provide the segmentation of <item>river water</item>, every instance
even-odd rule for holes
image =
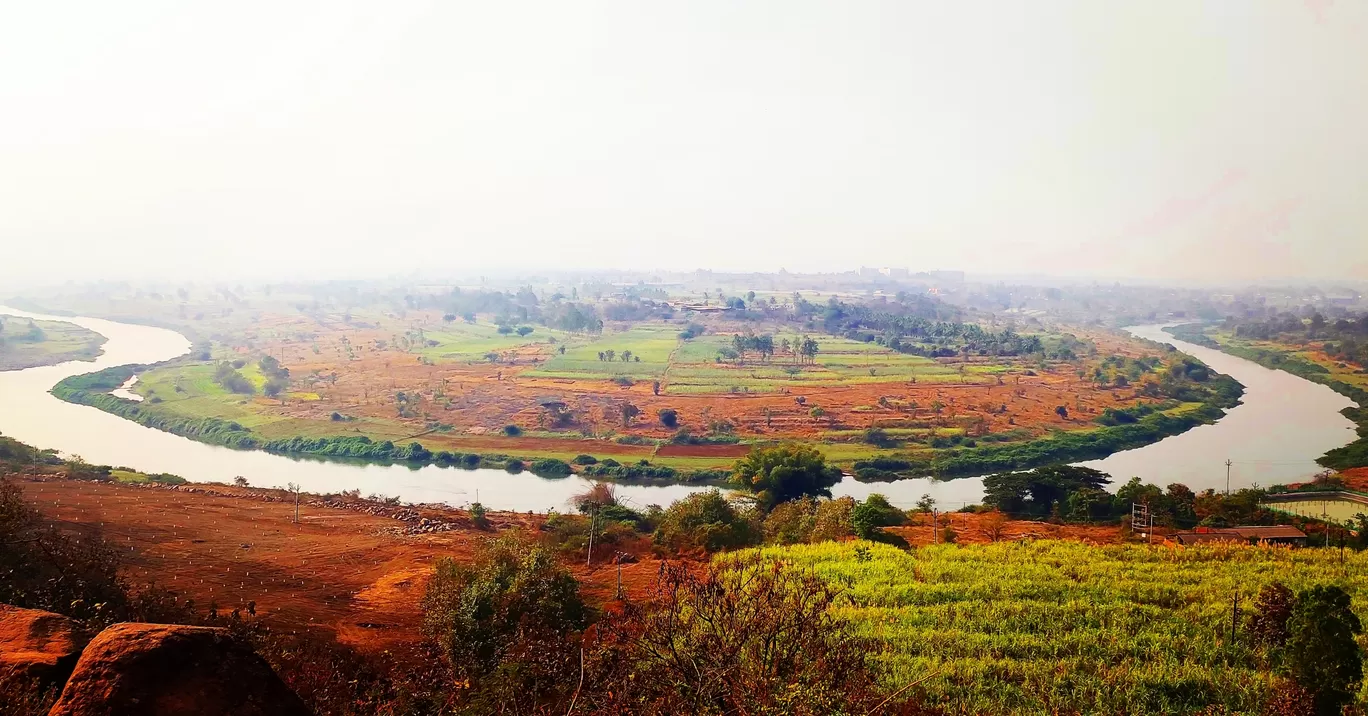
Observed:
[[[293,481],[309,492],[336,492],[349,489],[398,497],[407,502],[442,502],[461,507],[477,500],[493,510],[542,511],[565,508],[569,497],[584,490],[589,481],[576,477],[545,479],[526,472],[513,476],[503,471],[393,465],[366,465],[292,458],[258,451],[241,451],[204,444],[143,426],[89,407],[66,403],[47,393],[62,378],[117,365],[158,362],[187,353],[190,342],[172,330],[89,318],[34,314],[0,306],[0,314],[71,322],[106,336],[105,352],[93,362],[75,362],[0,373],[0,433],[94,463],[123,466],[150,473],[170,472],[194,481],[229,481],[241,475],[257,486],[282,486]],[[1355,440],[1354,424],[1338,412],[1353,402],[1321,385],[1235,357],[1174,339],[1154,324],[1127,329],[1139,337],[1170,343],[1247,386],[1243,403],[1214,425],[1202,426],[1151,445],[1082,464],[1109,472],[1120,482],[1133,476],[1161,485],[1181,481],[1196,490],[1226,487],[1226,459],[1232,460],[1231,486],[1269,485],[1304,477],[1316,471],[1315,457]],[[874,491],[887,495],[892,503],[909,508],[923,493],[933,496],[943,509],[981,500],[983,483],[977,477],[952,480],[909,479],[891,483],[863,484],[847,478],[832,491],[861,499]],[[617,485],[618,495],[634,506],[669,503],[703,488],[683,485]]]

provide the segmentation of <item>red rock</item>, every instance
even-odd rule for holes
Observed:
[[[48,683],[60,684],[72,670],[87,640],[75,621],[61,615],[45,611],[19,608],[8,605],[0,605],[0,671],[15,674],[24,679],[38,679]]]
[[[111,626],[93,639],[85,649],[50,716],[230,716],[297,716],[311,713],[303,702],[280,680],[267,663],[246,644],[221,628],[127,623]]]

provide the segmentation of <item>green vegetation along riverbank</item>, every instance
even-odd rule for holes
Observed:
[[[1368,373],[1354,364],[1330,355],[1326,350],[1338,348],[1334,338],[1307,341],[1305,334],[1297,335],[1300,345],[1278,341],[1276,335],[1267,340],[1250,340],[1238,336],[1239,327],[1222,327],[1211,324],[1186,324],[1164,329],[1179,339],[1212,348],[1254,362],[1271,369],[1282,370],[1307,380],[1326,386],[1356,402],[1357,406],[1343,409],[1341,413],[1357,424],[1358,440],[1343,447],[1332,449],[1316,461],[1323,466],[1337,470],[1368,466]]]
[[[101,354],[106,338],[97,333],[67,322],[22,319],[11,316],[0,315],[0,371],[18,370],[76,360],[92,360]]]
[[[970,437],[952,429],[925,446],[905,444],[881,430],[867,430],[858,444],[818,444],[831,461],[853,471],[858,480],[875,481],[924,476],[955,478],[1051,464],[1102,458],[1118,451],[1139,447],[1218,419],[1239,401],[1244,389],[1232,378],[1214,373],[1196,361],[1185,357],[1171,361],[1160,373],[1153,373],[1140,390],[1155,402],[1110,408],[1073,430],[1060,430],[1044,437],[1024,440],[1013,434]],[[630,481],[717,482],[729,472],[714,459],[688,457],[635,459],[593,456],[589,441],[526,439],[527,450],[519,449],[519,436],[506,436],[511,449],[494,452],[443,449],[446,436],[433,430],[426,446],[418,440],[355,434],[312,434],[268,437],[253,429],[248,420],[180,413],[157,395],[140,402],[113,396],[109,392],[154,366],[128,365],[66,378],[51,390],[59,399],[91,406],[147,426],[206,443],[240,449],[258,449],[284,455],[473,468],[484,467],[520,471],[525,468],[546,476],[564,476],[576,469],[603,479]],[[254,373],[242,377],[243,382],[265,377]],[[624,447],[604,442],[604,448]]]

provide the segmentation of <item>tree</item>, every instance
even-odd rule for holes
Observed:
[[[1360,620],[1352,611],[1349,595],[1339,586],[1320,585],[1300,593],[1287,624],[1286,665],[1294,681],[1313,695],[1316,714],[1339,714],[1343,706],[1353,699],[1362,678],[1362,653],[1355,637],[1363,631]]]
[[[641,412],[638,407],[630,403],[623,403],[620,407],[620,411],[622,419],[622,423],[624,427],[630,426],[632,419]]]
[[[756,448],[736,463],[731,480],[733,484],[754,494],[758,507],[766,513],[782,502],[806,496],[831,496],[830,488],[841,480],[841,470],[826,465],[824,455],[816,448],[790,443],[767,448]]]
[[[1053,506],[1059,503],[1067,504],[1073,494],[1084,489],[1101,490],[1110,480],[1110,476],[1095,469],[1069,465],[1056,465],[1037,468],[1031,471],[998,473],[984,478],[985,503],[1009,514],[1028,514],[1045,515],[1050,513]]]
[[[659,396],[660,392],[661,384],[659,380],[652,381],[652,391],[654,396]]]
[[[533,327],[527,326],[519,326],[516,330],[517,334],[521,337],[525,337],[534,331]]]
[[[1067,407],[1063,405],[1060,405],[1056,407],[1054,412],[1062,419],[1067,420],[1069,417],[1069,413]]]

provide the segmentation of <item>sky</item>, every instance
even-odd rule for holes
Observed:
[[[1368,277],[1368,3],[1339,0],[892,1],[438,2],[81,2],[50,0],[0,5],[0,279],[13,285],[49,278],[317,278],[449,272],[607,268],[830,271],[869,266],[1195,281]]]

